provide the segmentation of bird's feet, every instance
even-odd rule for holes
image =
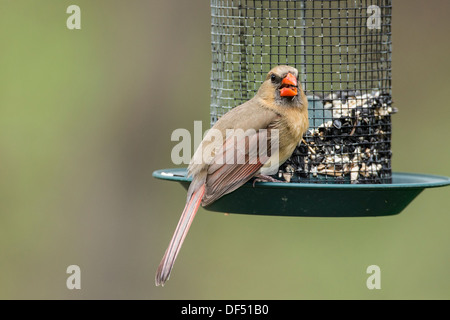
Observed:
[[[256,176],[253,182],[253,187],[255,187],[255,183],[258,182],[271,182],[284,183],[288,183],[285,181],[278,180],[270,176],[263,175],[259,175],[257,176]]]

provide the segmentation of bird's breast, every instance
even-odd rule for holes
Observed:
[[[280,133],[280,142],[286,141],[297,146],[300,142],[309,125],[308,120],[308,115],[307,110],[303,110],[295,108],[287,109],[284,117],[282,117],[282,122],[279,127]]]

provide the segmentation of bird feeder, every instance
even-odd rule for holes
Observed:
[[[220,212],[298,216],[380,216],[400,213],[423,189],[450,185],[450,178],[436,176],[392,173],[391,118],[398,110],[393,107],[391,73],[392,34],[391,30],[392,0],[302,0],[298,1],[286,0],[271,1],[263,0],[211,0],[211,44],[212,54],[210,118],[212,126],[223,114],[253,97],[270,69],[281,64],[297,67],[301,76],[300,80],[307,96],[310,128],[293,154],[280,168],[275,178],[286,183],[251,183],[220,199],[204,209]],[[187,187],[190,181],[182,169],[155,171],[154,177],[180,182]]]

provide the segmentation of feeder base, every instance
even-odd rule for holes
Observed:
[[[261,215],[311,217],[364,217],[387,216],[399,214],[425,189],[450,185],[450,178],[440,176],[406,173],[393,173],[393,184],[352,185],[292,183],[258,182],[254,183],[250,182],[233,192],[224,196],[203,209],[210,211],[229,213]],[[192,179],[187,177],[187,169],[164,169],[153,172],[153,177],[160,179],[178,182],[187,189]]]

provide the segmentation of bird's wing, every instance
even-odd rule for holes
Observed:
[[[207,168],[211,164],[211,160],[214,159],[215,153],[222,147],[227,135],[227,130],[233,129],[246,131],[253,129],[257,130],[263,128],[267,128],[278,116],[273,110],[264,107],[253,98],[229,111],[221,117],[208,132],[194,154],[190,162],[188,169],[189,176],[196,176]],[[216,135],[220,136],[218,140]]]
[[[202,205],[206,206],[224,195],[229,193],[235,190],[244,184],[257,174],[263,165],[268,162],[270,156],[278,151],[278,143],[277,139],[278,135],[273,134],[273,128],[270,124],[267,128],[247,132],[247,134],[236,134],[232,135],[226,139],[222,147],[216,154],[213,161],[208,167],[206,179],[206,190],[203,198]]]

